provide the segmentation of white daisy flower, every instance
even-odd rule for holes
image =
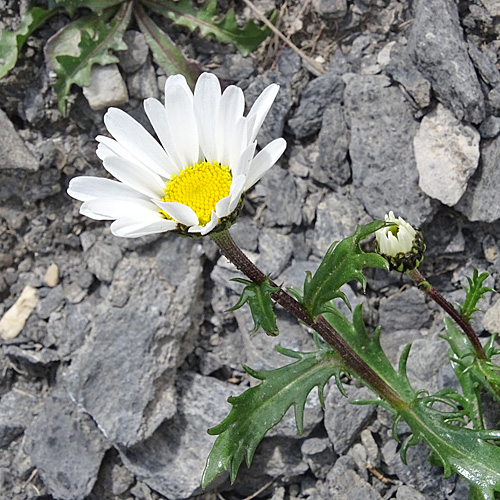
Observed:
[[[220,83],[214,74],[204,73],[198,79],[193,95],[182,75],[169,76],[165,86],[165,105],[152,98],[146,99],[143,106],[160,143],[147,132],[144,127],[122,110],[110,107],[103,120],[113,139],[99,135],[97,153],[106,170],[118,180],[96,177],[77,177],[71,180],[67,191],[69,195],[83,202],[79,212],[95,220],[113,220],[110,232],[119,237],[135,237],[175,230],[202,235],[208,234],[224,219],[235,213],[244,193],[254,185],[280,157],[286,148],[286,141],[281,138],[272,141],[255,156],[257,134],[279,90],[278,84],[270,84],[255,101],[247,116],[243,116],[245,106],[243,91],[235,86],[230,86],[221,94]]]
[[[379,254],[386,258],[392,268],[401,272],[416,268],[423,259],[423,254],[425,250],[425,245],[421,233],[414,228],[401,217],[396,218],[391,210],[385,217],[385,222],[393,223],[392,225],[383,227],[375,232],[375,235]]]

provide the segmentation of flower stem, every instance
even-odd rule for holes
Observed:
[[[355,374],[367,384],[383,399],[398,411],[407,408],[409,403],[403,400],[399,394],[395,391],[357,354],[340,334],[320,315],[315,319],[311,318],[306,309],[296,300],[285,291],[281,289],[276,294],[270,294],[272,298],[286,310],[315,331],[341,356],[348,370]],[[227,230],[214,233],[210,234],[211,238],[218,246],[222,254],[227,258],[244,274],[252,281],[257,284],[263,283],[267,276],[252,263],[236,244]],[[278,286],[270,279],[269,284],[273,286]]]
[[[460,314],[450,302],[446,299],[431,285],[426,281],[424,277],[417,268],[407,271],[408,275],[418,287],[422,290],[444,310],[459,326],[469,339],[479,359],[487,359],[484,349],[476,333],[466,318]]]

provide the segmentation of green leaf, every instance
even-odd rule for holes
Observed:
[[[55,10],[47,10],[40,7],[34,7],[26,11],[22,19],[19,29],[14,32],[4,29],[0,31],[0,78],[6,75],[16,64],[19,53],[27,39],[35,30],[48,20],[51,16],[55,14]]]
[[[214,35],[219,42],[233,44],[244,57],[254,51],[266,38],[271,32],[266,26],[261,27],[252,20],[248,21],[244,27],[240,28],[237,23],[235,14],[232,8],[218,21],[219,15],[216,8],[217,4],[216,0],[208,0],[201,9],[195,9],[191,0],[170,1],[166,0],[146,0],[142,3],[160,14],[171,19],[175,24],[184,26],[194,32],[198,27],[202,36]],[[271,23],[276,21],[278,11],[274,11],[270,19]]]
[[[189,86],[194,89],[195,83],[198,77],[201,73],[201,69],[198,64],[186,58],[181,51],[165,32],[160,29],[146,13],[139,3],[134,8],[134,16],[141,31],[142,31],[151,50],[155,61],[165,72],[168,75],[180,74],[184,75]]]
[[[491,336],[485,347],[486,359],[478,358],[476,352],[467,336],[460,332],[454,322],[448,318],[444,318],[446,334],[442,336],[450,345],[452,353],[450,359],[458,366],[454,366],[455,371],[464,391],[464,395],[473,390],[478,385],[488,392],[500,403],[500,367],[492,361],[492,357],[499,353],[495,345],[496,334]],[[476,418],[480,418],[479,412]]]
[[[469,276],[467,279],[470,287],[464,286],[466,293],[466,298],[463,305],[459,307],[461,315],[468,321],[470,321],[473,313],[480,310],[476,306],[478,301],[483,298],[485,293],[495,291],[490,287],[481,286],[488,276],[488,273],[484,272],[479,275],[478,270],[474,267],[472,280]]]
[[[399,416],[408,424],[412,431],[412,435],[406,439],[401,448],[402,459],[409,445],[415,445],[420,439],[424,440],[430,447],[433,453],[433,458],[438,460],[440,464],[444,469],[444,478],[448,477],[453,473],[458,473],[468,480],[482,496],[475,496],[486,500],[495,500],[495,492],[500,493],[500,448],[488,441],[492,440],[496,441],[500,440],[500,431],[474,430],[451,424],[446,422],[447,413],[435,409],[429,402],[429,398],[418,398],[405,410],[401,411]]]
[[[298,360],[275,370],[257,372],[245,366],[245,370],[254,377],[262,381],[259,385],[249,389],[239,396],[227,399],[232,406],[231,411],[224,421],[207,432],[218,436],[207,460],[202,479],[202,487],[207,487],[219,474],[228,468],[233,483],[244,458],[249,467],[256,448],[267,432],[282,419],[290,407],[294,406],[296,426],[300,434],[303,429],[303,415],[307,396],[314,387],[318,388],[319,398],[323,402],[323,388],[332,376],[338,377],[343,367],[337,354],[326,346],[322,346],[318,351],[307,353],[296,352],[279,347],[275,347],[280,353]]]
[[[127,47],[122,38],[130,20],[133,3],[129,2],[123,5],[112,20],[106,23],[108,18],[92,14],[84,17],[65,27],[57,36],[46,52],[47,59],[53,64],[58,78],[54,86],[58,98],[59,110],[64,117],[67,113],[67,98],[72,84],[83,86],[89,85],[91,80],[91,69],[94,64],[107,65],[118,61],[117,57],[110,52],[110,50],[125,50]],[[71,41],[75,34],[78,41],[76,56]]]
[[[258,285],[249,280],[238,278],[232,280],[246,285],[237,303],[228,311],[233,311],[240,308],[247,302],[250,308],[255,327],[254,328],[254,333],[261,327],[268,336],[277,336],[279,332],[276,322],[276,316],[274,312],[274,303],[270,295],[279,292],[280,287],[271,286],[267,276],[265,281]]]
[[[367,267],[389,269],[387,261],[382,257],[374,253],[364,253],[359,246],[360,241],[384,226],[384,221],[374,221],[363,226],[358,226],[354,234],[350,237],[346,238],[339,243],[335,241],[330,247],[313,277],[308,271],[304,287],[304,298],[303,304],[313,318],[324,312],[326,304],[334,298],[342,298],[343,294],[338,290],[341,286],[352,280],[358,280],[365,288],[367,280],[361,271]]]
[[[72,17],[75,13],[78,8],[84,8],[89,9],[98,14],[108,8],[124,3],[124,0],[51,0],[48,4],[52,7],[58,7],[62,8]]]

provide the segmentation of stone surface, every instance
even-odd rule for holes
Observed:
[[[484,329],[491,333],[500,332],[500,300],[497,300],[494,304],[487,309],[485,313],[483,318],[482,323]]]
[[[178,389],[179,399],[178,411],[175,417],[161,426],[148,440],[122,451],[121,455],[124,463],[138,478],[160,493],[173,500],[187,498],[201,491],[200,485],[201,475],[210,450],[216,437],[208,435],[206,430],[223,420],[230,410],[230,405],[225,401],[228,397],[235,394],[235,387],[212,378],[185,371],[179,379]]]
[[[412,24],[408,45],[411,57],[419,70],[426,79],[430,81],[439,101],[447,108],[453,111],[457,119],[479,124],[485,118],[485,108],[484,99],[475,70],[469,57],[467,44],[464,40],[458,14],[458,8],[455,2],[451,0],[417,0],[415,8],[415,18]]]
[[[412,144],[418,125],[413,116],[411,107],[397,87],[391,86],[388,77],[378,76],[352,76],[347,83],[345,95],[346,117],[351,130],[351,140],[349,150],[352,166],[353,195],[361,201],[370,216],[383,219],[388,207],[396,213],[417,226],[421,225],[432,211],[430,201],[418,187],[418,177]]]
[[[299,106],[294,115],[288,122],[293,134],[300,139],[315,133],[320,129],[324,111],[326,106],[332,101],[339,102],[342,98],[345,85],[343,81],[339,75],[332,72],[326,72],[326,73],[310,81],[302,92]]]
[[[50,287],[54,287],[58,284],[59,278],[59,272],[57,264],[53,263],[47,268],[44,278],[45,283]]]
[[[500,219],[500,170],[498,167],[498,160],[500,153],[500,137],[498,136],[481,146],[481,153],[480,166],[469,182],[469,188],[455,208],[461,212],[471,221],[481,221],[490,223]]]
[[[331,444],[329,440],[325,438],[309,438],[302,443],[301,449],[302,453],[310,468],[312,473],[319,479],[324,479],[333,466],[336,457]]]
[[[370,399],[373,397],[373,393],[365,387],[359,388],[352,386],[344,386],[349,398],[344,397],[339,391],[332,379],[329,384],[325,396],[325,417],[324,424],[329,438],[334,448],[335,452],[341,455],[344,454],[358,437],[361,432],[374,416],[375,409],[371,406],[365,405],[351,405],[350,400]]]
[[[129,299],[123,307],[117,307],[105,302],[94,316],[89,339],[76,355],[66,375],[66,382],[71,396],[98,424],[109,440],[120,445],[130,446],[148,437],[165,419],[173,416],[176,410],[175,389],[175,371],[193,347],[202,312],[202,304],[199,299],[201,292],[201,263],[198,245],[191,240],[178,238],[164,241],[156,251],[153,258],[132,253],[122,260],[116,270],[110,295],[114,287],[128,289]]]
[[[0,148],[0,172],[12,170],[20,170],[28,172],[35,172],[38,168],[38,163],[36,159],[26,146],[22,139],[15,130],[14,126],[4,111],[0,109],[0,144],[2,144],[2,148]],[[5,189],[7,194],[13,194],[8,192],[8,182],[0,190],[0,199],[5,199],[4,194]]]
[[[120,67],[127,73],[135,73],[140,67],[144,65],[147,60],[149,52],[149,47],[143,34],[143,33],[136,31],[129,30],[124,33],[123,40],[127,46],[127,50],[119,51],[117,53]]]
[[[25,429],[30,423],[32,419],[34,410],[38,402],[38,398],[34,395],[30,395],[17,390],[12,390],[1,396],[0,402],[0,448],[5,448],[18,436],[23,433]]]
[[[90,494],[95,481],[100,464],[106,450],[109,446],[105,441],[93,420],[73,403],[63,388],[59,387],[51,392],[47,397],[41,410],[27,430],[24,447],[33,462],[50,493],[54,498],[62,500],[82,500]]]
[[[479,160],[479,149],[480,135],[473,127],[461,124],[452,113],[440,104],[434,110],[423,118],[418,131],[413,141],[416,163],[419,174],[419,186],[427,195],[440,201],[449,206],[454,206],[465,192],[469,178],[476,170]]]
[[[126,85],[116,65],[110,65],[106,66],[94,65],[92,69],[92,77],[91,82],[88,87],[83,87],[83,93],[92,109],[96,110],[105,109],[111,106],[118,106],[128,102],[128,94]]]

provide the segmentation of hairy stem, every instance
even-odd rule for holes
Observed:
[[[428,283],[418,269],[407,271],[408,276],[412,279],[417,286],[422,290],[444,310],[457,324],[467,336],[474,348],[479,359],[487,359],[486,355],[482,345],[476,333],[466,318],[461,315],[452,304],[439,293],[433,286]]]
[[[311,318],[306,309],[283,289],[270,296],[286,310],[315,331],[341,356],[348,369],[354,373],[367,384],[382,398],[398,411],[408,407],[408,403],[403,400],[400,395],[396,392],[364,361],[357,354],[340,334],[320,315],[315,319]],[[244,274],[252,281],[257,284],[263,283],[266,278],[265,274],[253,264],[236,244],[227,230],[210,234],[212,240],[217,244],[222,254],[226,257]],[[271,279],[269,282],[271,286],[277,286]]]

